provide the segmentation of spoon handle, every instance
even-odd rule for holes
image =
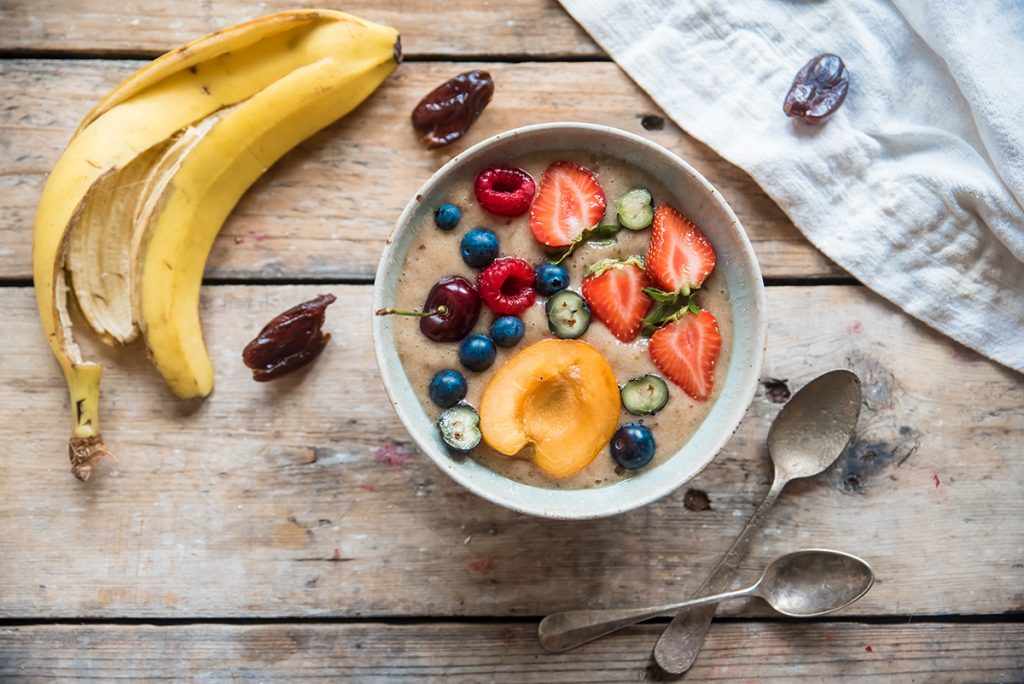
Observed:
[[[549,615],[541,621],[538,630],[541,645],[547,650],[557,652],[568,650],[628,626],[686,607],[710,605],[713,613],[718,602],[750,595],[756,591],[758,584],[743,589],[690,600],[686,602],[639,608],[623,609],[606,609],[572,610]]]
[[[716,604],[691,609],[687,607],[680,610],[661,635],[654,649],[654,657],[660,668],[669,674],[683,674],[692,666],[702,646],[716,609]],[[741,532],[720,561],[694,595],[698,596],[721,592],[731,584],[734,579],[739,562],[749,549],[753,534],[760,526],[786,484],[787,480],[776,470],[772,486]]]

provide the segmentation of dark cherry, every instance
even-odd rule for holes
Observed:
[[[827,121],[844,102],[848,92],[850,77],[849,72],[841,58],[833,54],[825,53],[810,60],[797,74],[785,98],[783,108],[787,116],[798,118],[808,124],[821,124]]]
[[[467,336],[477,322],[481,308],[481,300],[473,284],[463,276],[449,275],[441,278],[434,284],[428,294],[421,312],[404,311],[391,308],[377,310],[376,315],[399,315],[420,317],[420,331],[428,338],[437,342],[456,342]]]

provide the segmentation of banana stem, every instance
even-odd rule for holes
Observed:
[[[83,482],[88,480],[96,462],[105,457],[113,457],[113,455],[106,447],[101,436],[97,434],[89,437],[70,437],[69,442],[69,455],[71,463],[71,471],[75,478]]]

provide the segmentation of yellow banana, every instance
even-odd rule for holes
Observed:
[[[102,100],[82,122],[48,179],[38,209],[33,244],[34,279],[40,316],[48,341],[64,372],[71,397],[72,431],[69,448],[74,476],[87,480],[96,459],[108,454],[99,432],[99,365],[85,361],[73,338],[67,300],[70,289],[86,322],[107,343],[127,343],[141,330],[153,363],[175,393],[182,397],[205,396],[212,390],[213,372],[203,341],[198,312],[198,295],[206,258],[221,225],[245,190],[273,163],[303,139],[354,109],[392,72],[401,57],[396,30],[335,11],[309,10],[279,13],[220,31],[171,51],[135,73]]]

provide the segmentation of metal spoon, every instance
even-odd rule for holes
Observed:
[[[738,563],[748,550],[753,533],[761,524],[789,480],[817,475],[827,469],[839,456],[850,441],[858,419],[862,399],[860,379],[848,370],[834,370],[814,379],[793,396],[776,417],[768,434],[768,448],[774,463],[774,480],[768,493],[745,527],[721,560],[694,595],[701,596],[724,591],[732,584]],[[681,610],[661,635],[654,649],[654,657],[659,666],[668,674],[682,674],[692,666],[702,645],[717,607],[712,604],[692,610]]]
[[[826,614],[846,607],[864,595],[873,586],[874,576],[871,568],[864,560],[842,552],[820,549],[809,549],[786,554],[772,561],[756,583],[746,588],[691,600],[687,602],[633,609],[589,610],[568,611],[549,615],[543,619],[538,630],[542,646],[549,651],[565,651],[635,623],[677,610],[696,607],[747,596],[760,596],[779,613],[792,617],[811,617]]]

